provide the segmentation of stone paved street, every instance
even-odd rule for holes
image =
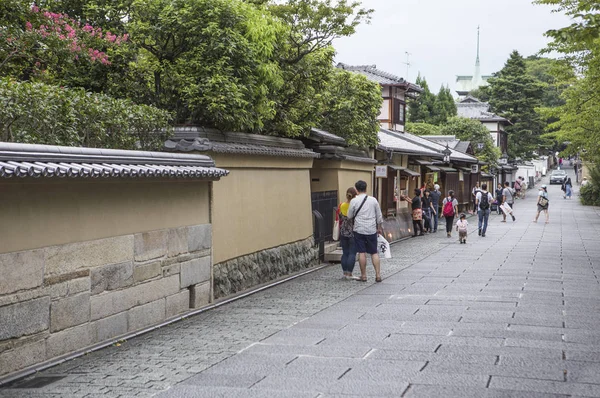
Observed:
[[[393,259],[383,262],[384,283],[374,285],[372,272],[368,284],[339,280],[340,267],[332,266],[246,298],[42,372],[39,376],[59,375],[67,377],[39,389],[0,389],[0,397],[122,397],[141,396],[182,397],[321,397],[378,396],[433,397],[440,396],[475,397],[600,396],[600,209],[581,206],[577,199],[563,200],[559,186],[550,186],[550,224],[533,223],[536,190],[529,191],[527,199],[518,201],[515,207],[517,222],[500,223],[501,217],[493,214],[486,238],[477,237],[475,217],[470,219],[472,229],[467,245],[459,245],[456,236],[448,240],[443,232],[394,244]]]

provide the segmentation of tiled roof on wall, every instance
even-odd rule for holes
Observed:
[[[135,178],[147,177],[164,178],[191,178],[216,179],[226,176],[229,172],[223,169],[217,168],[210,157],[201,155],[178,154],[157,152],[105,149],[10,143],[0,143],[0,177],[8,178],[13,177],[37,177],[108,178],[124,177]]]
[[[319,158],[318,154],[306,148],[301,141],[287,138],[242,133],[226,132],[194,126],[176,127],[173,138],[166,141],[164,145],[166,150],[177,152],[207,152],[265,156],[270,156],[304,158]]]

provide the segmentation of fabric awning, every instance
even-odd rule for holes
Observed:
[[[447,172],[457,172],[457,170],[453,168],[449,167],[443,167],[441,166],[438,168],[442,171]]]
[[[484,177],[488,178],[492,178],[494,177],[493,175],[488,173],[483,173],[482,171],[481,176]]]
[[[436,166],[431,166],[430,165],[426,166],[427,169],[431,171],[438,172],[436,171],[440,171],[440,168]]]
[[[405,170],[401,170],[401,174],[402,173],[409,176],[414,177],[420,176],[420,173],[417,172],[409,169],[403,169]]]
[[[470,172],[471,172],[471,168],[463,167],[458,167],[458,169],[463,171]]]

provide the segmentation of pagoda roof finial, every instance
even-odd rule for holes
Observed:
[[[480,62],[480,56],[479,58],[480,50],[480,27],[478,24],[477,33],[477,52],[476,63],[479,64]]]

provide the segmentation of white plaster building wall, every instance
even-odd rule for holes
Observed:
[[[493,141],[495,146],[498,147],[499,147],[499,140],[498,133],[496,132],[491,132],[490,135]]]
[[[490,131],[497,132],[498,130],[498,123],[496,122],[482,122],[483,125]]]
[[[388,120],[390,119],[389,108],[389,99],[384,99],[382,104],[380,113],[378,117],[379,120]]]

